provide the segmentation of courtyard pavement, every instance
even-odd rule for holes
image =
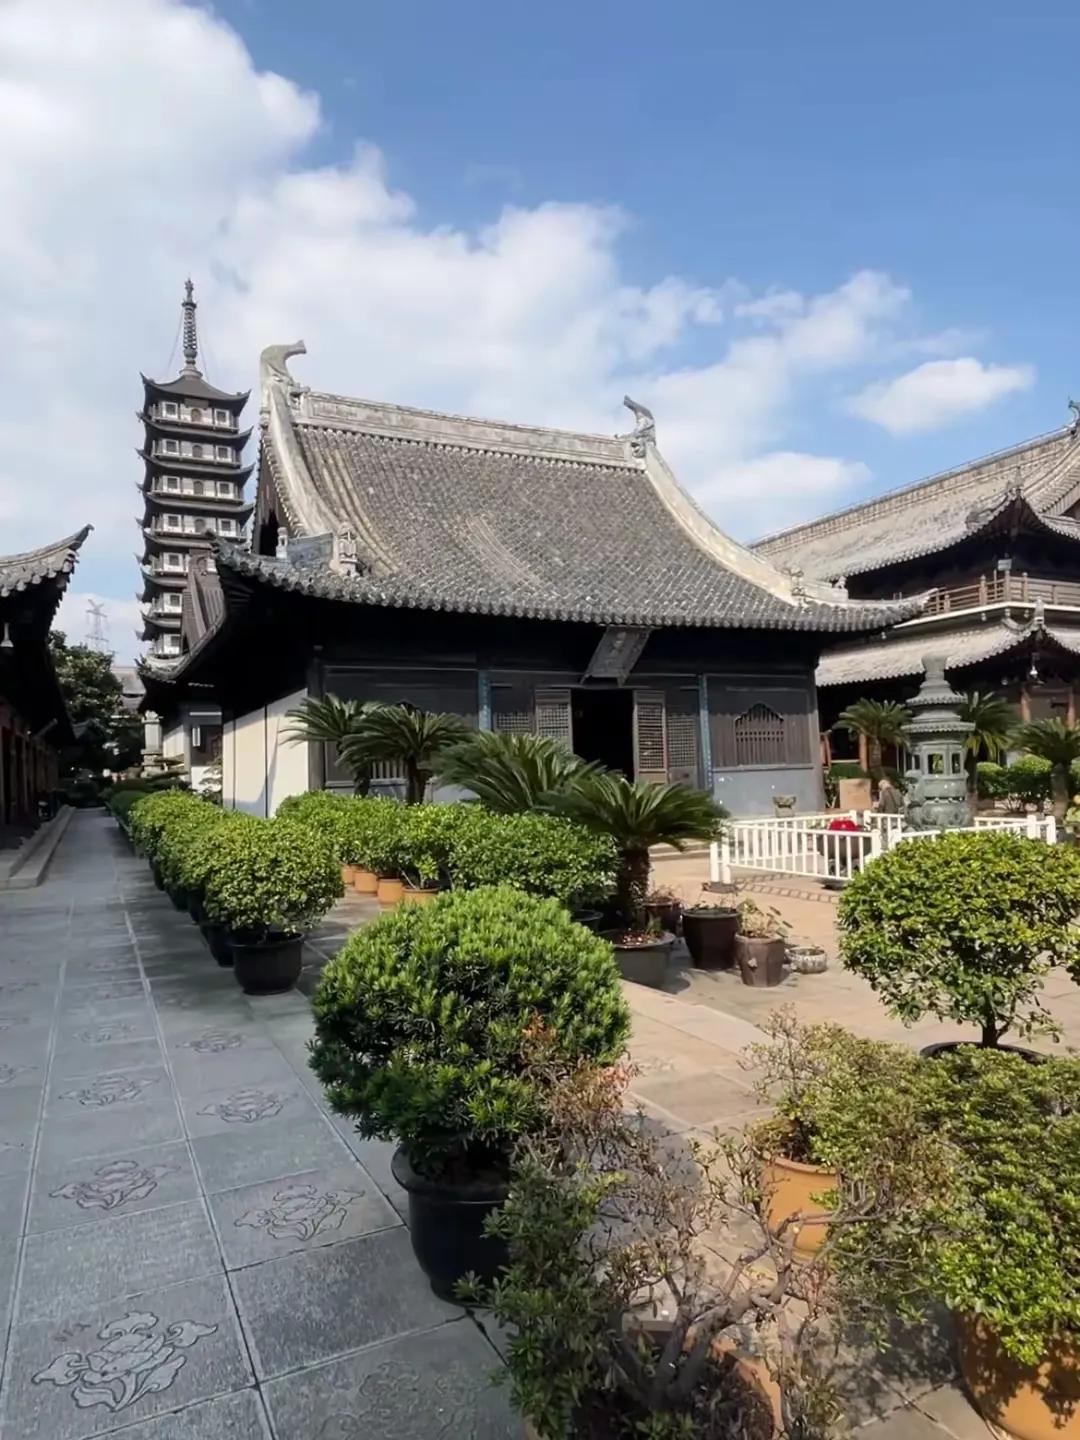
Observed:
[[[498,1356],[474,1319],[433,1295],[413,1259],[389,1168],[390,1146],[361,1140],[323,1105],[303,1047],[312,1030],[309,1002],[301,993],[247,1000],[228,971],[215,966],[190,919],[173,911],[103,813],[77,814],[42,888],[0,897],[0,1435],[5,1440],[78,1440],[121,1433],[129,1440],[442,1440],[465,1436],[494,1440],[522,1434],[503,1391],[489,1385]]]
[[[433,1296],[412,1257],[387,1143],[363,1140],[326,1108],[305,1052],[313,1028],[308,997],[327,958],[378,908],[354,895],[337,905],[308,946],[300,992],[249,1000],[212,960],[191,920],[175,911],[103,813],[77,814],[40,889],[0,896],[0,1438],[8,1440],[82,1440],[121,1433],[129,1440],[491,1440],[523,1434],[503,1391],[488,1383],[499,1359],[483,1323]],[[766,1010],[791,999],[807,1018],[838,1018],[864,1032],[891,1024],[868,991],[842,1004],[843,972],[800,978],[766,993],[676,964],[667,993],[625,986],[633,1013],[634,1097],[672,1135],[700,1136],[745,1124],[758,1110],[742,1054]],[[890,1359],[853,1355],[849,1418],[864,1440],[972,1440],[989,1433],[952,1381],[948,1340],[907,1339]],[[813,912],[831,926],[832,908],[818,904]]]

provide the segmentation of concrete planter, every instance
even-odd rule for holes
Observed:
[[[735,955],[744,985],[755,987],[773,987],[779,985],[784,977],[783,971],[786,960],[786,946],[783,939],[745,936],[741,934],[735,934]]]

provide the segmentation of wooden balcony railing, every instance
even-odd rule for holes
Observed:
[[[997,573],[983,576],[969,584],[942,588],[931,598],[925,613],[931,615],[978,608],[996,604],[1017,603],[1033,604],[1040,600],[1047,605],[1080,606],[1080,582],[1032,577],[1025,573]]]

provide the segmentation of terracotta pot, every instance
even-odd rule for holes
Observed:
[[[426,905],[433,903],[442,892],[436,888],[417,888],[405,886],[402,899],[403,903],[421,904]]]
[[[762,1182],[767,1195],[767,1218],[770,1228],[776,1233],[785,1221],[801,1214],[808,1218],[826,1213],[812,1197],[835,1191],[839,1183],[838,1173],[821,1166],[777,1157],[763,1165]],[[795,1230],[794,1253],[804,1258],[811,1258],[821,1248],[827,1233],[827,1225],[799,1223]]]
[[[347,889],[354,885],[356,871],[354,866],[347,864],[341,864],[341,876],[343,884]]]
[[[756,987],[773,987],[779,985],[784,977],[783,971],[786,959],[786,945],[783,939],[753,937],[735,934],[735,956],[740,968],[742,981],[746,985]]]
[[[378,887],[378,878],[374,871],[361,867],[353,867],[353,887],[358,894],[375,895]]]
[[[389,907],[398,904],[404,896],[404,885],[401,879],[393,878],[383,878],[379,877],[377,885],[376,896],[379,904]]]
[[[978,1410],[987,1421],[1021,1440],[1080,1440],[1080,1338],[1064,1339],[1039,1366],[1023,1366],[1005,1354],[993,1330],[979,1317],[955,1316],[960,1374]]]

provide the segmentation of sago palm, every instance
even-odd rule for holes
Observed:
[[[370,765],[378,761],[392,761],[402,765],[406,781],[406,804],[422,803],[429,781],[438,770],[441,754],[468,736],[469,730],[465,723],[455,715],[425,711],[405,702],[395,705],[381,705],[368,712],[358,733],[347,737],[343,743],[343,751],[349,763]]]
[[[971,691],[964,694],[958,710],[961,719],[972,724],[974,728],[965,744],[969,788],[974,789],[977,763],[981,758],[997,763],[1007,748],[1016,723],[1015,708],[1001,697],[991,693]]]
[[[1059,822],[1063,821],[1069,802],[1069,770],[1072,762],[1080,757],[1080,728],[1057,717],[1023,724],[1012,733],[1011,742],[1014,746],[1051,763],[1051,792],[1054,814]]]
[[[602,772],[585,775],[554,803],[558,812],[591,830],[612,837],[619,851],[617,899],[623,920],[631,929],[642,930],[645,923],[645,902],[649,887],[650,847],[664,843],[682,850],[687,842],[714,839],[725,813],[707,793],[676,784],[653,784],[642,781],[630,781],[620,774]]]
[[[584,776],[598,772],[602,767],[575,756],[565,745],[554,739],[528,734],[489,732],[477,732],[445,753],[438,768],[442,780],[467,787],[486,808],[501,813],[516,813],[547,807]]]
[[[292,722],[281,734],[290,745],[307,742],[334,745],[339,758],[349,771],[355,794],[367,795],[371,782],[370,764],[350,758],[345,752],[345,742],[361,734],[366,718],[376,706],[352,700],[342,700],[332,695],[321,698],[308,698],[297,707],[287,712],[285,718]]]
[[[851,735],[866,737],[868,753],[868,766],[871,776],[876,780],[880,779],[883,771],[883,747],[887,744],[898,745],[904,743],[906,728],[913,718],[912,713],[905,705],[896,702],[862,699],[849,706],[839,715],[836,726],[847,730]]]

